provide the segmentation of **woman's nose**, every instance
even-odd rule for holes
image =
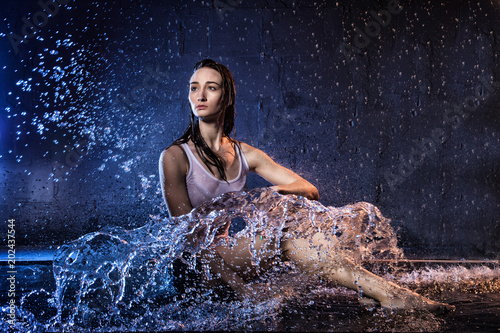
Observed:
[[[204,94],[203,90],[200,90],[197,98],[198,101],[202,101],[206,100],[205,94]]]

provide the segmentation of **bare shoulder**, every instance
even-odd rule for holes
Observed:
[[[188,160],[183,148],[179,145],[171,145],[171,146],[163,150],[160,156],[160,164],[166,167],[171,167],[169,168],[175,167],[183,169],[184,167],[188,167]]]
[[[240,141],[239,140],[239,144],[242,150],[245,155],[250,154],[256,149],[257,148],[255,148],[244,142]]]
[[[243,152],[251,170],[255,169],[259,165],[264,162],[271,162],[272,160],[266,153],[261,150],[243,142],[240,142],[240,145]]]
[[[170,157],[178,157],[183,156],[185,155],[184,150],[180,145],[174,144],[170,146],[162,151],[161,156]]]

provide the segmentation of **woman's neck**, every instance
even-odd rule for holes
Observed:
[[[223,122],[218,122],[220,121],[207,123],[200,120],[199,125],[200,133],[203,138],[211,150],[215,152],[219,151],[220,147],[222,146],[224,134],[223,136]]]

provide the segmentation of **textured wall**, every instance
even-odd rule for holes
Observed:
[[[319,188],[323,204],[340,205],[362,200],[376,204],[399,231],[401,242],[409,254],[432,257],[481,257],[498,258],[500,230],[499,127],[499,61],[500,5],[483,0],[472,3],[465,1],[300,1],[94,1],[60,0],[61,5],[40,6],[36,1],[6,1],[2,4],[0,50],[0,213],[4,221],[15,219],[19,245],[58,244],[106,225],[140,226],[153,214],[164,214],[157,173],[158,154],[183,132],[188,117],[187,84],[193,63],[208,56],[229,66],[237,82],[237,138],[261,148],[276,160],[300,173]],[[251,177],[249,187],[266,185],[264,181]]]

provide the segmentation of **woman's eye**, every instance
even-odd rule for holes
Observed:
[[[211,91],[218,89],[215,87],[209,87],[209,90],[213,90]]]
[[[190,91],[194,91],[198,88],[195,87],[192,87],[191,86]]]

